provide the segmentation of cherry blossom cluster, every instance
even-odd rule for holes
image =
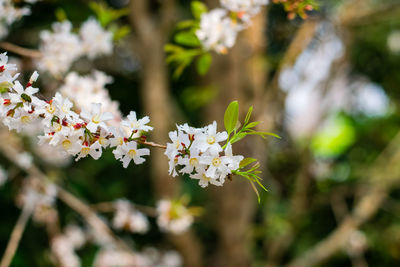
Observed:
[[[58,214],[55,206],[58,190],[54,183],[40,181],[40,179],[34,177],[30,177],[24,180],[20,191],[16,199],[17,201],[17,205],[21,207],[27,205],[32,205],[33,209],[33,220],[38,223],[46,224],[50,224],[55,222],[58,218]]]
[[[29,6],[17,7],[13,5],[15,1],[9,0],[0,0],[0,38],[1,38],[5,37],[8,33],[8,28],[16,21],[22,18],[23,16],[30,15],[31,11]],[[32,4],[38,1],[39,0],[25,0],[24,2]]]
[[[109,147],[115,148],[113,152],[117,160],[121,160],[125,169],[132,160],[136,164],[141,164],[146,160],[142,157],[151,153],[148,148],[138,148],[138,143],[146,141],[145,132],[151,131],[153,127],[146,125],[151,121],[147,116],[139,120],[133,110],[117,127],[111,126],[108,122],[115,119],[112,113],[102,110],[102,103],[91,103],[90,109],[84,108],[77,110],[69,99],[58,93],[49,101],[43,101],[34,95],[40,90],[32,86],[38,77],[38,73],[34,72],[29,81],[25,87],[17,80],[18,74],[12,75],[11,73],[16,70],[14,65],[7,64],[8,58],[5,53],[0,55],[0,83],[2,91],[0,98],[0,119],[10,130],[14,129],[20,131],[32,122],[40,121],[45,133],[39,137],[41,144],[48,144],[69,155],[75,156],[77,160],[89,156],[98,159],[102,154],[102,149]]]
[[[200,28],[195,32],[198,38],[206,50],[213,50],[222,54],[226,53],[228,49],[233,47],[236,41],[237,34],[241,31],[247,28],[250,24],[251,18],[261,11],[261,7],[268,4],[270,0],[220,0],[222,7],[214,9],[201,15],[200,24]]]
[[[119,109],[119,104],[117,101],[113,101],[110,96],[108,90],[104,87],[113,81],[113,78],[100,71],[93,71],[90,75],[82,76],[75,72],[71,72],[64,78],[64,83],[59,90],[62,95],[68,98],[73,102],[75,107],[80,110],[84,109],[89,110],[92,103],[102,103],[102,109],[113,114],[115,120],[109,121],[113,126],[117,126],[122,119],[122,115]]]
[[[138,233],[143,234],[149,231],[149,222],[146,216],[141,212],[135,209],[133,205],[128,201],[124,199],[120,199],[114,202],[115,210],[116,210],[113,221],[113,227],[116,229],[122,229],[127,230],[133,233]]]
[[[158,201],[155,209],[148,207],[141,207],[151,211],[146,215],[156,217],[156,221],[159,228],[164,232],[176,234],[180,234],[186,231],[193,224],[195,215],[198,215],[193,211],[197,208],[188,208],[186,205],[188,200],[183,197],[182,199],[170,200],[165,199]],[[145,214],[135,207],[136,205],[125,199],[118,199],[113,202],[114,209],[115,211],[112,223],[114,229],[125,230],[134,233],[144,234],[148,232],[149,228],[149,222]]]
[[[95,257],[93,265],[95,267],[131,266],[142,267],[160,266],[165,267],[177,267],[182,266],[182,257],[175,251],[161,251],[153,247],[148,247],[139,252],[140,251],[128,251],[119,249],[114,246],[107,244],[98,244],[100,247]],[[70,267],[78,267],[82,265],[81,259],[78,254],[78,250],[79,250],[89,243],[96,243],[92,232],[89,231],[76,225],[71,224],[65,227],[64,231],[54,237],[51,242],[51,251],[54,257],[57,261],[57,266]]]
[[[74,61],[85,55],[90,59],[93,59],[100,56],[111,54],[113,49],[113,36],[112,32],[103,29],[98,21],[93,18],[89,18],[80,28],[78,33],[72,32],[72,25],[70,21],[57,22],[52,25],[52,31],[42,31],[40,34],[41,43],[39,49],[42,55],[37,61],[37,65],[40,70],[49,71],[54,77],[59,77],[68,71]]]
[[[79,257],[75,251],[79,249],[87,242],[87,238],[84,232],[78,226],[74,225],[69,225],[65,228],[64,233],[59,234],[52,239],[51,246],[51,250],[53,254],[56,258],[60,266],[67,267],[77,267],[81,266],[81,261]]]
[[[226,177],[239,168],[239,164],[245,158],[242,156],[234,156],[232,153],[232,145],[228,142],[223,149],[220,143],[227,140],[228,136],[227,132],[217,132],[217,123],[215,122],[203,128],[195,128],[191,127],[186,124],[177,126],[177,131],[170,132],[169,136],[172,142],[167,144],[167,148],[165,153],[169,159],[169,171],[174,177],[178,174],[189,174],[190,178],[199,180],[199,185],[204,188],[210,184],[222,186]]]
[[[192,224],[194,220],[193,214],[191,212],[185,205],[184,201],[160,200],[157,204],[157,223],[161,230],[165,232],[171,232],[169,233],[179,234],[184,232],[189,229]]]

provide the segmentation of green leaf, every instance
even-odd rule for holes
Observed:
[[[227,108],[224,115],[224,124],[225,128],[229,135],[232,133],[236,126],[238,119],[239,108],[238,101],[234,101],[230,103]]]
[[[192,58],[187,58],[181,61],[181,62],[176,68],[173,74],[173,78],[176,79],[178,79],[181,75],[186,67],[191,64]]]
[[[266,137],[264,136],[272,136],[280,139],[282,138],[278,135],[273,133],[267,132],[247,132],[247,134],[252,135],[258,135],[264,138]]]
[[[211,65],[212,61],[212,57],[210,53],[206,53],[204,54],[198,58],[197,63],[197,72],[201,75],[205,75],[208,71]]]
[[[61,8],[57,8],[55,11],[55,14],[57,21],[62,22],[67,20],[68,19],[65,10]]]
[[[239,133],[235,135],[234,136],[230,141],[231,145],[232,144],[239,141],[244,138],[247,134],[248,133],[243,132],[241,133]]]
[[[118,41],[120,40],[130,33],[131,30],[129,26],[125,25],[121,27],[114,31],[113,37],[114,41]]]
[[[257,184],[265,191],[268,192],[268,189],[266,188],[265,187],[259,180],[260,179],[256,179]]]
[[[240,168],[243,168],[252,163],[258,160],[254,158],[249,158],[251,157],[243,159],[240,163]]]
[[[100,23],[103,27],[105,27],[110,23],[115,20],[116,20],[121,17],[129,14],[129,9],[127,8],[120,9],[116,10],[109,7],[103,2],[98,3],[96,2],[91,2],[90,1],[89,6],[93,11],[96,15]]]
[[[252,122],[248,124],[247,124],[245,128],[248,129],[253,128],[262,122],[258,121],[254,121],[256,122]]]
[[[166,44],[164,47],[164,51],[169,53],[173,53],[172,52],[174,53],[181,52],[183,51],[183,48],[179,46],[171,44]]]
[[[176,28],[177,30],[181,30],[194,27],[197,26],[197,22],[194,20],[185,20],[183,21],[182,21],[178,23],[177,22]]]
[[[184,31],[176,34],[174,38],[175,42],[181,45],[183,45],[195,47],[202,45],[193,31]]]
[[[254,183],[255,182],[250,181],[252,188],[255,192],[257,196],[258,201],[259,205],[261,201],[260,195]]]
[[[208,10],[207,6],[203,3],[199,1],[192,1],[191,4],[191,10],[193,15],[196,19],[200,19],[202,14],[207,12]]]
[[[249,108],[245,118],[244,124],[245,126],[248,122],[251,116],[253,110],[253,106],[249,106],[251,107]]]

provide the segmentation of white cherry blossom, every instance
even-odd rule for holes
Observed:
[[[146,125],[146,124],[150,122],[150,120],[148,116],[143,117],[143,118],[138,120],[136,114],[136,112],[132,111],[131,111],[127,117],[127,119],[123,121],[122,120],[122,125],[127,127],[131,130],[129,131],[149,131],[153,130],[153,127]]]
[[[145,156],[150,155],[150,150],[146,148],[137,148],[137,142],[133,141],[129,141],[131,142],[124,143],[116,148],[113,152],[115,156],[115,158],[122,161],[123,163],[123,167],[126,168],[128,167],[129,163],[133,160],[135,164],[142,164],[146,160],[141,156]]]
[[[106,121],[111,120],[113,119],[113,115],[111,113],[107,112],[102,112],[101,107],[101,103],[92,103],[91,110],[91,112],[85,111],[87,110],[82,110],[81,114],[80,114],[82,118],[86,119],[88,122],[86,128],[92,132],[96,132],[98,128],[99,127],[100,127],[105,130],[108,131],[107,125],[105,123]]]

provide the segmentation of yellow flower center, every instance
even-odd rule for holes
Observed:
[[[178,139],[176,142],[175,140],[175,146],[177,150],[180,146],[180,143]]]
[[[52,106],[54,105],[48,105],[46,108],[47,112],[51,114],[52,114],[57,110]]]
[[[211,178],[207,176],[203,173],[202,176],[203,180],[210,181],[211,179]]]
[[[132,122],[131,124],[131,128],[139,128],[140,126],[140,124],[136,121],[137,122]]]
[[[101,115],[97,114],[96,115],[92,117],[92,122],[96,124],[100,123],[100,116]]]
[[[106,138],[102,137],[100,137],[98,141],[99,141],[100,144],[104,146],[105,145],[109,142],[108,141]]]
[[[214,136],[211,136],[207,137],[207,143],[211,145],[215,143],[215,141],[216,141]]]
[[[189,161],[190,165],[194,166],[198,165],[199,162],[197,158],[191,158]]]
[[[22,116],[21,119],[22,122],[26,124],[30,122],[31,120],[29,116]]]
[[[137,153],[135,149],[131,149],[131,151],[130,149],[128,153],[129,157],[134,158],[135,157]]]
[[[53,127],[56,132],[58,132],[62,130],[62,125],[58,123],[53,123]]]
[[[84,147],[81,149],[81,153],[84,155],[88,155],[90,152],[90,148],[88,147]]]
[[[62,143],[63,148],[66,150],[70,149],[72,145],[71,141],[67,139],[68,140],[64,140]]]
[[[221,163],[221,162],[220,158],[217,158],[217,157],[213,159],[212,162],[213,166],[218,167]]]
[[[66,105],[65,104],[62,106],[62,110],[64,113],[68,113],[70,110],[70,108]]]
[[[123,145],[124,140],[121,136],[119,139],[118,137],[118,143],[119,145]]]

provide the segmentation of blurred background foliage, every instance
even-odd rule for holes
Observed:
[[[262,143],[265,174],[264,184],[270,192],[262,192],[262,202],[258,206],[255,194],[246,195],[252,202],[251,214],[244,231],[245,248],[249,251],[247,262],[253,266],[281,266],[304,254],[334,231],[351,212],[361,198],[369,193],[370,181],[366,178],[377,159],[400,130],[400,1],[369,1],[319,0],[319,11],[312,11],[308,20],[323,24],[306,47],[300,53],[306,57],[304,65],[299,64],[297,80],[284,79],[289,85],[277,82],[280,97],[257,103],[255,111],[282,101],[280,120],[267,130],[276,132],[284,138]],[[154,206],[157,198],[147,164],[122,168],[109,150],[100,160],[85,159],[63,168],[50,167],[61,184],[72,193],[90,203],[106,202],[119,198],[127,198],[138,204]],[[400,266],[400,191],[398,182],[385,191],[386,197],[374,215],[349,235],[349,239],[323,261],[317,262],[317,266]],[[218,99],[226,98],[225,103],[232,99],[228,88],[223,89],[214,76],[226,75],[218,69],[223,68],[217,62],[205,77],[199,77],[194,65],[185,70],[181,77],[169,80],[171,106],[175,116],[166,118],[173,123],[189,122],[195,127],[223,118],[223,113],[214,113],[210,106],[219,104]],[[141,52],[135,50],[135,33],[118,42],[114,55],[98,60],[92,65],[114,77],[114,81],[108,88],[113,99],[119,101],[122,112],[126,115],[129,110],[135,110],[141,115],[147,114],[143,101]],[[271,5],[263,15],[267,19],[261,25],[265,43],[257,60],[261,63],[263,75],[270,81],[278,80],[284,69],[282,65],[293,40],[305,22],[299,18],[289,21],[282,5]],[[76,26],[94,14],[86,0],[47,0],[33,5],[32,14],[14,25],[7,41],[26,47],[37,48],[38,32],[49,27],[63,12]],[[235,266],[219,264],[215,259],[219,246],[220,235],[215,225],[223,214],[218,212],[217,201],[231,201],[223,197],[217,198],[218,190],[200,188],[192,179],[170,178],[167,183],[180,183],[179,192],[189,194],[192,205],[204,207],[206,213],[196,221],[193,228],[204,249],[204,262],[219,266]],[[25,232],[12,266],[53,266],[49,260],[49,246],[45,229],[31,221]],[[2,214],[0,224],[0,251],[4,251],[11,230],[20,212],[15,206],[14,198],[20,187],[24,174],[0,155],[1,164],[7,167],[14,180],[0,188],[0,203]],[[154,226],[151,232],[144,236],[122,233],[122,237],[135,247],[140,248],[148,244],[169,248],[175,246]],[[57,203],[61,216],[62,225],[72,222],[83,224],[80,217],[61,203]],[[97,248],[90,245],[79,251],[83,266],[91,266]],[[190,1],[180,0],[177,6],[177,22],[190,17]],[[318,54],[318,47],[323,46],[325,35],[333,34],[340,47],[329,47]],[[44,76],[39,82],[49,96],[59,84]],[[73,68],[81,73],[89,73],[93,67],[83,59],[74,64]],[[312,68],[313,60],[332,63],[325,74],[319,74],[318,64]],[[111,0],[106,3],[115,8],[126,8],[127,1]],[[317,85],[306,77],[322,76]],[[153,10],[161,9],[159,1],[151,1]],[[264,91],[273,90],[274,82],[265,84]],[[312,88],[320,94],[316,101],[313,93],[303,88]],[[288,65],[295,65],[301,57],[299,53]],[[126,16],[118,21],[123,25],[130,25]],[[213,55],[215,61],[224,60],[225,55]],[[394,166],[383,166],[389,171],[400,165],[397,161]],[[393,170],[393,179],[400,179],[399,173]],[[244,58],[252,56],[238,48]],[[300,84],[304,93],[295,93]],[[29,62],[23,62],[26,70],[30,70]],[[238,100],[245,106],[253,102]],[[167,160],[161,163],[167,172]],[[332,60],[335,49],[341,50]],[[351,83],[361,79],[361,85]],[[231,219],[223,222],[235,225]],[[38,158],[36,163],[46,165]],[[308,128],[310,120],[315,124]],[[169,69],[170,78],[174,69]],[[243,90],[246,96],[246,85]]]

